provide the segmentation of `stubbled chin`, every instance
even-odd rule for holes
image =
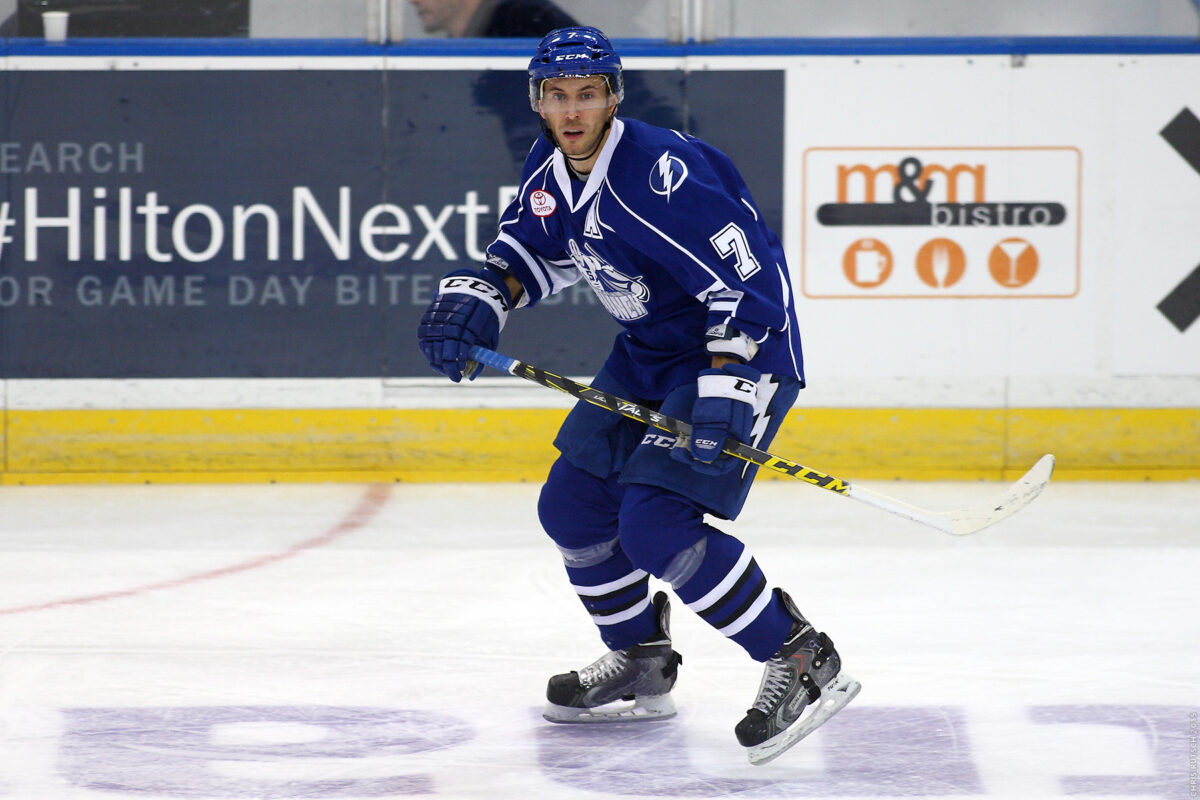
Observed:
[[[570,139],[560,136],[559,141],[560,148],[566,153],[574,155],[584,152],[584,144],[587,137],[578,137]]]

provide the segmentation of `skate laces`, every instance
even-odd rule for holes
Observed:
[[[791,667],[782,659],[771,658],[765,664],[764,674],[753,709],[757,709],[765,715],[770,715],[772,709],[778,701],[787,691],[794,681],[794,673]]]
[[[622,672],[627,666],[629,659],[623,651],[610,651],[590,665],[579,671],[579,682],[584,686],[595,686],[614,677]]]

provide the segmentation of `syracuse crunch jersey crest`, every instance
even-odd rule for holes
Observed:
[[[568,244],[568,252],[573,263],[578,267],[606,310],[619,321],[629,321],[640,319],[648,314],[646,303],[650,298],[650,290],[640,278],[634,278],[619,271],[598,254],[589,243],[585,242],[582,249],[575,240],[571,239]]]

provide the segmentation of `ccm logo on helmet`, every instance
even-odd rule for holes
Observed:
[[[557,203],[553,195],[543,190],[539,189],[532,192],[529,196],[530,207],[534,214],[539,217],[547,217],[553,214],[556,210]]]
[[[589,59],[591,56],[587,53],[574,53],[557,56],[555,57],[554,61],[562,61],[584,59]]]

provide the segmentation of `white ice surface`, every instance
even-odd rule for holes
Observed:
[[[798,483],[759,483],[741,520],[723,527],[748,542],[771,582],[789,589],[808,618],[832,636],[863,694],[821,731],[767,767],[750,768],[731,731],[757,690],[761,668],[677,602],[673,619],[676,646],[684,655],[674,721],[637,726],[560,726],[543,722],[538,713],[547,676],[589,663],[603,650],[536,519],[536,485],[10,487],[0,489],[0,798],[200,798],[432,796],[436,798],[865,797],[1194,797],[1196,711],[1200,709],[1200,483],[1053,483],[1033,505],[996,527],[960,540]],[[986,499],[1001,487],[983,483],[886,483],[874,487],[920,506],[946,509]]]

